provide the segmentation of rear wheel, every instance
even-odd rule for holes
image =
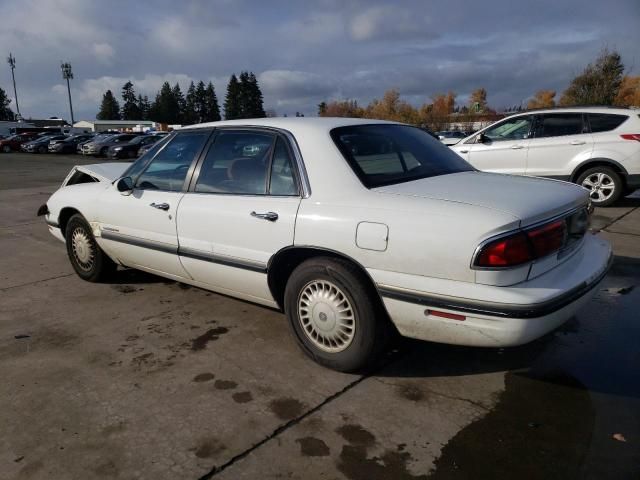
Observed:
[[[90,282],[99,282],[104,280],[110,276],[116,269],[116,264],[104,253],[95,240],[91,228],[84,218],[79,214],[75,214],[70,219],[67,224],[65,232],[66,245],[69,258],[72,265],[77,274],[83,279]]]
[[[578,178],[576,183],[589,190],[589,196],[594,206],[603,207],[609,206],[616,202],[623,192],[624,185],[618,173],[609,167],[603,166],[597,166],[584,171]]]
[[[42,154],[47,153],[47,147],[45,146],[41,146],[39,147],[38,148],[38,153]]]
[[[363,274],[352,264],[344,260],[327,257],[317,257],[304,262],[295,269],[288,280],[285,292],[285,311],[294,337],[304,353],[317,362],[325,366],[339,371],[350,372],[360,370],[372,362],[385,346],[390,333],[388,320],[375,291]]]
[[[2,151],[5,153],[10,153],[11,151],[11,147],[8,145],[6,145],[2,147]]]

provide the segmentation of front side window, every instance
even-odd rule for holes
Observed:
[[[590,127],[592,133],[607,132],[615,129],[630,117],[625,115],[613,114],[601,114],[589,113],[588,115]]]
[[[367,188],[371,188],[410,181],[417,179],[473,170],[471,166],[451,150],[426,132],[415,127],[399,125],[371,124],[336,128],[331,131],[331,137],[353,170]]]
[[[520,140],[528,138],[531,127],[532,119],[530,116],[521,116],[517,117],[511,118],[489,128],[483,132],[485,137],[489,139],[493,142],[499,141]]]
[[[272,149],[276,136],[268,133],[245,131],[228,131],[222,130],[217,135],[214,143],[209,150],[202,165],[195,187],[195,192],[255,195],[266,195],[268,186],[267,181]]]
[[[138,179],[136,183],[136,188],[169,191],[180,191],[183,186],[189,167],[206,142],[210,134],[208,130],[177,133],[169,142],[153,159],[147,168]]]
[[[552,137],[581,134],[585,132],[583,121],[583,117],[581,113],[560,113],[556,114],[552,114],[538,115],[535,131],[535,137],[538,138]]]

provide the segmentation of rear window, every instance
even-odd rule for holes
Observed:
[[[331,137],[355,173],[367,188],[371,188],[410,181],[423,178],[475,170],[468,163],[447,147],[426,132],[416,127],[399,125],[372,124],[336,128],[331,131]]]
[[[592,134],[593,133],[604,132],[613,130],[620,126],[623,122],[629,118],[629,117],[625,115],[609,114],[597,114],[590,113],[588,116]]]

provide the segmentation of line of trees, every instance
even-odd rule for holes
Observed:
[[[447,128],[455,117],[455,122],[489,121],[497,118],[497,111],[488,105],[486,89],[481,87],[473,91],[466,105],[456,104],[457,93],[453,92],[435,94],[419,108],[401,100],[399,91],[394,89],[386,91],[381,99],[375,99],[363,108],[354,100],[323,102],[318,105],[318,116],[337,116],[370,118],[391,120],[424,126],[436,131]],[[538,90],[525,106],[517,105],[499,109],[503,112],[509,113],[538,108],[547,108],[556,106],[595,105],[640,106],[640,76],[625,75],[625,67],[618,52],[603,49],[594,62],[588,64],[584,70],[572,80],[557,102],[555,90]]]
[[[178,82],[173,87],[165,81],[151,103],[147,97],[135,93],[133,82],[129,81],[123,85],[121,93],[122,107],[110,89],[105,92],[96,118],[102,120],[152,120],[160,123],[173,124],[190,124],[221,120],[221,114],[218,99],[213,84],[200,81],[196,84],[192,81],[184,95]],[[266,116],[263,105],[263,96],[254,73],[242,71],[238,77],[233,73],[230,78],[224,103],[225,119],[260,118]]]

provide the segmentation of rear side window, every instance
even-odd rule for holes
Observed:
[[[351,167],[364,185],[368,188],[372,188],[430,177],[465,171],[473,171],[472,167],[454,152],[426,132],[415,127],[399,125],[371,124],[336,128],[331,131],[331,137]]]
[[[555,114],[539,115],[537,119],[535,131],[535,137],[538,138],[574,135],[587,132],[583,122],[583,115],[580,113],[564,113],[562,114]]]
[[[599,114],[590,113],[588,116],[591,129],[591,133],[605,132],[613,130],[620,126],[623,122],[629,118],[629,117],[625,115],[609,114]]]

